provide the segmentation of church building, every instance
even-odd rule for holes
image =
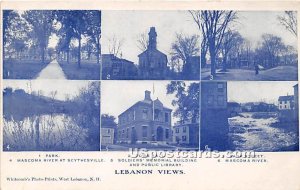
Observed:
[[[139,59],[139,75],[144,78],[147,79],[165,79],[166,77],[168,68],[167,65],[168,60],[167,59],[167,55],[163,53],[157,49],[157,34],[155,28],[156,27],[151,27],[149,33],[148,32],[149,37],[149,41],[147,49],[145,51],[138,55]]]

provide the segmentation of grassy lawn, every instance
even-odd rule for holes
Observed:
[[[41,61],[37,60],[4,60],[3,63],[3,75],[4,79],[32,79],[36,78],[39,72],[45,67],[46,67],[49,62],[50,61],[46,61],[46,64],[42,64]]]
[[[69,64],[65,61],[59,61],[58,59],[58,61],[64,72],[67,78],[67,79],[74,80],[99,80],[100,78],[100,65],[98,64],[94,61],[82,60],[81,63],[81,68],[78,68],[77,61],[71,61]]]

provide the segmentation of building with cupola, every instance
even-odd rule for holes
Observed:
[[[139,75],[144,78],[151,79],[165,79],[168,71],[167,61],[167,55],[163,53],[157,49],[157,34],[155,28],[156,27],[151,27],[149,32],[148,34],[149,38],[149,42],[146,50],[140,54],[138,55],[139,61]]]

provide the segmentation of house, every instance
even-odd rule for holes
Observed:
[[[242,108],[240,104],[236,102],[228,102],[227,105],[228,116],[231,117],[237,116],[238,114],[242,112]]]
[[[203,150],[207,147],[211,148],[213,150],[219,150],[219,151],[228,149],[228,144],[229,138],[228,140],[229,127],[228,123],[227,102],[227,82],[208,81],[201,83],[201,110],[200,141],[200,149]]]
[[[102,57],[102,73],[103,79],[132,79],[137,76],[138,72],[137,68],[133,62],[125,59],[119,58],[112,54],[103,54]]]
[[[102,124],[101,129],[101,145],[108,146],[106,145],[114,144],[114,137],[115,131],[115,127],[111,126],[103,126]]]
[[[146,79],[164,79],[167,74],[168,70],[167,64],[168,60],[167,59],[167,55],[163,53],[157,49],[157,34],[155,30],[155,27],[151,27],[149,33],[148,32],[149,38],[149,43],[147,48],[145,51],[138,55],[139,61],[139,76]]]
[[[194,147],[198,147],[199,145],[199,121],[197,122],[189,122],[177,123],[173,128],[173,142],[177,144],[184,145],[186,145]]]
[[[294,96],[290,96],[289,95],[285,96],[280,96],[278,99],[278,109],[281,110],[293,110],[295,105],[294,98]]]
[[[158,98],[155,100],[151,100],[151,92],[146,90],[144,100],[139,101],[137,102],[125,111],[118,116],[118,128],[117,143],[129,143],[133,144],[138,143],[157,143],[164,144],[172,142],[171,121],[171,114],[172,110],[164,106],[162,102]]]

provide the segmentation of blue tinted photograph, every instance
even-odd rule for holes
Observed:
[[[163,80],[200,80],[200,31],[193,19],[191,15],[188,11],[103,11],[102,26],[102,79],[105,80]]]
[[[199,126],[200,120],[199,113],[199,82],[189,81],[191,82],[181,81],[161,81],[157,82],[149,81],[103,81],[101,85],[102,86],[101,95],[101,145],[102,151],[126,151],[130,148],[145,148],[151,150],[199,150]]]
[[[94,81],[51,80],[5,80],[3,83],[3,151],[100,151],[100,82]]]
[[[59,79],[82,80],[100,80],[100,58],[101,16],[101,11],[93,10],[3,10],[3,79]]]
[[[201,29],[201,80],[223,80],[252,81],[297,81],[298,77],[297,18],[297,11],[242,11],[209,10],[205,11],[189,11]]]
[[[215,150],[238,150],[243,151],[248,150],[264,152],[287,151],[299,151],[299,121],[298,116],[299,110],[298,83],[289,81],[275,82],[240,82],[236,81],[226,82],[208,81],[201,83],[201,124],[200,128],[201,150],[207,146]]]

